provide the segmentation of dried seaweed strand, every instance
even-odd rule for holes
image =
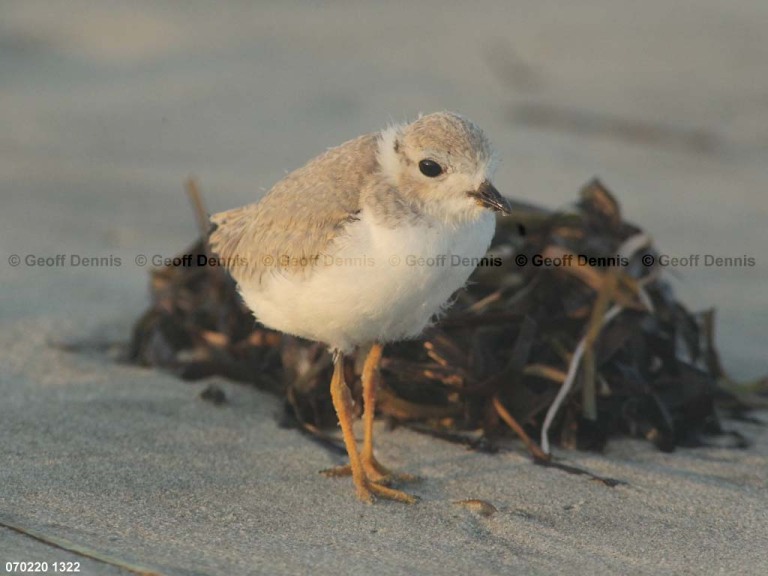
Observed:
[[[493,397],[492,403],[495,409],[504,422],[512,429],[523,442],[528,450],[535,459],[549,460],[550,456],[541,450],[541,449],[530,437],[525,431],[523,427],[519,424],[503,405],[497,395]]]
[[[579,343],[573,355],[566,378],[557,395],[546,414],[541,433],[541,446],[545,453],[550,454],[549,437],[549,430],[553,421],[563,402],[573,386],[580,361],[589,340],[594,341],[600,331],[623,310],[622,304],[616,304],[602,317],[602,321],[592,331],[588,331]],[[647,237],[638,235],[629,238],[620,246],[618,252],[628,258],[632,256],[635,252],[647,245]],[[643,286],[652,280],[653,276],[649,275],[637,281],[637,289],[642,301],[650,303],[650,299],[644,291]]]
[[[582,378],[582,406],[583,416],[589,420],[595,421],[597,417],[597,406],[595,382],[595,364],[594,345],[602,326],[602,320],[617,290],[617,273],[614,269],[605,275],[605,280],[599,292],[592,311],[590,320],[586,331]]]

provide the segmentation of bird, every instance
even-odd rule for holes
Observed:
[[[460,114],[445,111],[422,115],[410,123],[396,123],[329,149],[278,181],[262,198],[254,203],[212,215],[209,247],[236,282],[239,294],[256,319],[266,327],[326,345],[334,358],[330,390],[350,464],[326,471],[329,476],[351,475],[359,499],[366,502],[382,499],[414,504],[418,497],[392,487],[393,481],[415,480],[415,476],[390,471],[374,455],[373,429],[380,367],[384,344],[416,338],[447,309],[455,292],[462,288],[489,247],[495,231],[496,213],[511,214],[511,204],[491,183],[498,158],[485,134],[475,123]],[[364,442],[359,450],[353,429],[354,402],[344,374],[344,358],[359,349],[367,353],[362,373]]]

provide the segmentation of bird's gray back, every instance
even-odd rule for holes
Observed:
[[[270,269],[292,272],[304,272],[303,263],[324,254],[332,240],[342,232],[345,225],[355,218],[360,209],[360,193],[367,181],[378,170],[377,151],[377,132],[359,137],[327,151],[282,179],[257,203],[213,215],[211,220],[216,226],[210,237],[211,248],[223,261],[237,281],[259,278]]]

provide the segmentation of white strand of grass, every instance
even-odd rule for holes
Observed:
[[[575,350],[565,379],[555,399],[548,409],[541,432],[541,445],[542,449],[546,454],[550,454],[549,435],[549,429],[563,402],[570,392],[575,381],[575,377],[586,345],[586,339],[587,335],[585,334],[580,341]],[[603,317],[602,322],[602,326],[604,326],[620,313],[624,308],[619,305],[614,305]]]
[[[575,381],[575,377],[586,345],[586,333],[580,341],[575,350],[565,379],[555,399],[550,406],[545,417],[541,433],[541,447],[546,454],[550,454],[549,430],[562,404],[572,389]],[[652,240],[647,234],[639,233],[625,240],[616,252],[630,259],[639,250],[652,244]],[[653,313],[653,305],[643,286],[654,279],[656,275],[652,273],[639,281],[639,297],[644,306]],[[623,310],[622,306],[616,304],[604,315],[601,324],[601,328],[605,326]]]
[[[639,233],[628,238],[618,247],[617,252],[622,256],[631,259],[640,249],[652,246],[652,238],[648,235],[644,233]],[[638,281],[639,287],[638,296],[641,302],[652,315],[654,312],[654,307],[651,300],[643,286],[651,280],[657,275],[652,271],[649,275],[643,278]]]

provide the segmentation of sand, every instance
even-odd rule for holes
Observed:
[[[754,441],[749,449],[704,448],[661,454],[642,441],[617,440],[601,455],[560,451],[562,460],[625,483],[616,487],[532,465],[518,445],[492,457],[406,431],[378,431],[378,448],[385,463],[426,477],[411,489],[423,499],[413,508],[385,502],[367,507],[355,501],[349,481],[324,479],[317,471],[342,461],[278,422],[280,399],[219,379],[230,401],[220,408],[196,397],[207,382],[184,383],[167,374],[114,363],[108,350],[63,351],[58,344],[125,342],[132,322],[146,305],[148,261],[177,254],[196,236],[195,223],[181,188],[185,176],[198,176],[211,212],[253,201],[281,175],[327,147],[387,123],[438,109],[461,110],[485,128],[503,158],[496,185],[509,195],[555,207],[571,203],[580,184],[597,174],[618,194],[628,218],[646,227],[666,254],[682,257],[693,254],[756,258],[754,267],[674,266],[668,271],[681,297],[695,309],[717,305],[723,363],[736,378],[749,379],[764,375],[768,268],[762,251],[768,243],[765,156],[768,146],[767,8],[764,2],[598,2],[487,2],[481,8],[432,2],[372,4],[176,4],[3,2],[0,26],[0,396],[0,525],[13,526],[76,551],[66,552],[7,528],[0,528],[0,574],[8,561],[81,561],[83,574],[127,574],[130,566],[165,574],[502,574],[768,574],[768,438],[764,426],[725,422]],[[499,511],[487,518],[453,502],[470,498],[487,500]],[[82,257],[105,259],[102,267],[74,265]],[[85,558],[83,553],[110,559],[111,564]]]
[[[755,441],[752,449],[683,449],[663,455],[643,441],[614,441],[603,455],[557,452],[565,462],[625,483],[612,488],[588,478],[532,465],[520,447],[495,455],[481,454],[405,430],[378,431],[378,451],[387,464],[422,475],[424,480],[410,489],[423,499],[414,507],[385,502],[370,506],[355,501],[350,480],[322,478],[317,471],[343,461],[292,430],[281,429],[277,423],[282,403],[275,397],[218,379],[229,400],[221,408],[196,397],[207,383],[189,384],[150,370],[115,365],[99,355],[75,355],[52,348],[49,343],[82,328],[36,322],[21,322],[0,337],[3,371],[0,389],[3,397],[0,523],[24,528],[132,566],[144,566],[163,574],[338,574],[339,570],[373,574],[625,573],[640,574],[762,574],[768,566],[768,432],[764,426],[728,423]],[[0,560],[60,561],[68,556],[59,551],[0,531]],[[499,511],[487,518],[454,503],[466,499],[484,499]],[[86,574],[112,574],[107,568],[95,565]]]

